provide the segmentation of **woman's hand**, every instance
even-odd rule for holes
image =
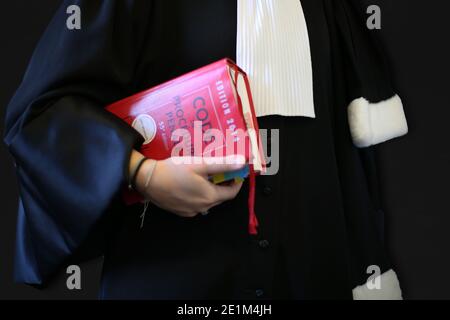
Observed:
[[[183,217],[193,217],[201,212],[205,212],[211,208],[225,201],[233,199],[240,190],[242,183],[231,183],[227,185],[215,185],[208,180],[209,175],[241,169],[244,165],[244,161],[243,157],[230,156],[226,158],[205,158],[185,157],[171,158],[157,162],[150,180],[146,188],[145,184],[147,179],[148,171],[152,169],[150,161],[145,161],[138,173],[137,173],[135,186],[138,192],[161,208]],[[134,154],[134,158],[139,157]]]

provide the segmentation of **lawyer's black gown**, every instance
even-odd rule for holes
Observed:
[[[247,233],[247,188],[246,184],[236,199],[212,209],[209,215],[184,219],[150,205],[142,230],[140,226],[141,205],[126,207],[120,201],[120,191],[126,183],[127,166],[131,150],[140,146],[142,140],[138,133],[103,109],[107,104],[224,57],[236,58],[236,2],[228,0],[176,1],[118,0],[98,1],[66,1],[57,12],[36,49],[22,83],[8,107],[6,122],[5,141],[15,160],[20,189],[15,269],[17,281],[43,286],[60,267],[99,255],[105,255],[100,296],[104,298],[196,299],[211,298],[352,298],[352,289],[366,282],[368,265],[378,265],[384,273],[391,268],[383,246],[383,221],[378,194],[372,148],[358,149],[353,144],[347,117],[347,106],[353,99],[364,97],[374,102],[385,100],[393,96],[384,62],[372,45],[358,16],[357,1],[301,0],[309,30],[312,54],[316,119],[270,116],[259,119],[262,128],[280,128],[280,170],[277,175],[257,177],[256,211],[260,224],[258,237]],[[77,3],[82,9],[82,30],[66,29],[66,6]]]

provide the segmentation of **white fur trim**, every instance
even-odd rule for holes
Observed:
[[[369,282],[370,280],[366,283],[353,289],[353,299],[356,300],[402,300],[402,295],[398,279],[396,273],[391,269],[379,276],[380,284],[379,288],[374,288],[370,289]]]
[[[380,143],[407,134],[408,128],[402,102],[399,96],[396,95],[386,100],[376,103],[371,103],[363,97],[353,100],[348,108],[348,118],[350,129],[354,144],[358,147],[366,147]]]

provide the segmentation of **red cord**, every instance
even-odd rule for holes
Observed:
[[[258,225],[258,221],[254,210],[255,204],[255,196],[256,182],[254,169],[253,164],[250,164],[249,185],[248,210],[249,208],[249,223],[248,228],[249,230],[249,234],[253,235],[257,235],[258,233],[257,229]]]
[[[249,164],[250,171],[249,176],[249,195],[248,200],[249,220],[248,229],[250,235],[257,235],[258,233],[257,228],[259,224],[254,210],[255,206],[255,194],[256,184],[255,173],[254,169],[253,164]],[[234,65],[235,77],[235,86],[237,86],[238,77],[239,71],[237,65]],[[238,105],[240,110],[243,117],[244,118],[242,107],[242,103],[239,94],[237,94]]]

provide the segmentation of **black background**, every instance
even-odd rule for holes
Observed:
[[[363,1],[368,4],[379,4],[382,10],[382,27],[381,36],[391,63],[396,86],[404,102],[410,129],[408,136],[378,146],[380,171],[384,196],[387,230],[387,244],[402,286],[404,297],[408,299],[450,299],[450,187],[450,145],[449,141],[450,97],[449,79],[450,63],[448,12],[450,12],[450,2],[443,0],[415,1],[406,0]],[[14,283],[12,274],[17,200],[17,187],[12,162],[5,146],[0,144],[0,299],[84,299],[96,298],[101,270],[101,261],[95,261],[82,265],[82,290],[70,291],[66,289],[64,272],[44,291]],[[20,82],[34,47],[60,1],[54,0],[29,1],[24,0],[14,0],[0,3],[0,62],[1,66],[0,87],[0,127],[3,132],[3,118],[7,104]]]

